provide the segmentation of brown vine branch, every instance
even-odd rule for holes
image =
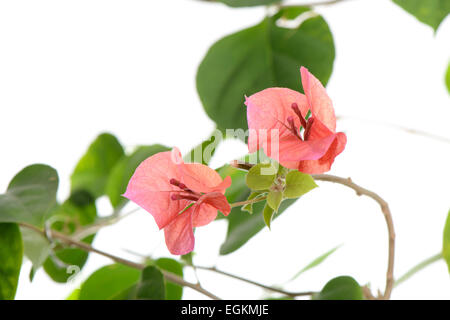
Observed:
[[[306,296],[310,296],[315,294],[317,293],[312,291],[304,292],[292,292],[286,291],[282,289],[265,285],[242,277],[237,275],[232,274],[218,269],[216,267],[194,266],[198,269],[201,270],[205,270],[217,273],[234,279],[242,281],[267,290],[285,295],[291,297]]]
[[[63,242],[63,243],[77,247],[85,251],[96,253],[100,255],[104,256],[118,263],[120,263],[136,269],[142,270],[145,268],[145,264],[136,263],[113,255],[97,249],[88,244],[74,239],[62,233],[53,230],[48,231],[50,237],[57,239]],[[205,295],[214,300],[220,300],[220,298],[208,291],[202,287],[196,284],[191,283],[176,275],[170,272],[163,270],[161,271],[166,279],[181,286],[188,287],[196,291]],[[33,225],[27,223],[19,223],[20,226],[26,228],[33,230],[45,236],[46,236],[46,232],[43,230]]]
[[[369,197],[376,201],[380,206],[386,222],[387,226],[389,239],[388,260],[388,264],[386,276],[386,284],[384,294],[380,298],[386,299],[390,298],[394,283],[394,278],[393,274],[394,270],[395,242],[395,234],[393,222],[391,213],[387,202],[377,194],[374,192],[366,189],[356,184],[349,178],[344,178],[332,175],[326,174],[319,174],[315,175],[312,175],[315,180],[331,182],[341,184],[346,186],[354,190],[359,196],[364,195]]]
[[[391,123],[380,121],[366,119],[357,117],[343,116],[342,115],[337,117],[338,120],[352,120],[369,123],[374,125],[383,126],[403,131],[407,133],[424,137],[445,143],[450,143],[450,138],[445,137],[434,134],[428,132],[407,127]]]

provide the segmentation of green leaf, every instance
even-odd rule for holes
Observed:
[[[333,279],[328,282],[324,287],[319,294],[317,298],[319,300],[362,300],[363,296],[361,287],[356,280],[349,276],[341,276]]]
[[[218,41],[212,46],[199,66],[196,79],[198,92],[206,113],[216,123],[219,128],[246,129],[247,125],[244,98],[269,87],[286,87],[299,91],[301,88],[299,70],[300,66],[305,66],[325,85],[331,75],[335,53],[332,35],[326,22],[321,16],[316,15],[305,20],[297,28],[293,29],[277,26],[276,21],[280,16],[291,18],[296,15],[311,10],[306,7],[285,8],[276,16],[266,18],[257,25],[230,35]]]
[[[271,187],[277,175],[277,171],[274,166],[270,163],[265,164],[261,163],[253,166],[247,173],[246,180],[247,186],[253,190],[265,190]]]
[[[120,264],[113,264],[101,268],[94,272],[81,286],[79,294],[79,300],[108,300],[112,299],[119,294],[133,286],[139,281],[141,274],[139,270]]]
[[[303,273],[311,269],[316,267],[326,260],[329,256],[335,252],[340,246],[338,246],[328,251],[315,259],[293,276],[290,280],[291,281],[295,279],[301,275]]]
[[[125,193],[128,183],[134,172],[140,163],[149,157],[160,152],[169,151],[170,148],[158,144],[147,146],[142,146],[136,149],[131,155],[123,156],[115,165],[110,174],[105,187],[105,191],[108,196],[113,207],[118,208],[128,200],[121,196],[121,195]]]
[[[167,258],[160,258],[155,261],[155,265],[161,269],[175,274],[183,278],[183,268],[181,264],[177,261],[173,259]],[[183,293],[183,287],[170,281],[166,281],[165,288],[165,300],[181,300]]]
[[[268,193],[267,200],[267,204],[276,212],[278,212],[278,209],[283,199],[283,192],[279,191],[272,190]]]
[[[273,210],[267,202],[263,210],[263,218],[266,225],[269,229],[271,228],[271,224],[274,214],[274,208]]]
[[[64,202],[55,212],[51,217],[56,221],[52,224],[52,228],[68,235],[72,235],[82,227],[93,223],[97,217],[97,212],[94,198],[87,191],[77,191],[71,195],[69,199]],[[54,281],[62,283],[67,282],[74,274],[70,273],[69,266],[76,266],[81,270],[87,261],[89,253],[83,250],[75,248],[63,248],[55,252],[56,258],[60,263],[55,262],[53,257],[48,257],[44,263],[44,270]],[[89,244],[93,241],[95,235],[91,235],[81,240]],[[62,262],[63,265],[58,265]]]
[[[5,194],[0,195],[0,222],[25,222],[42,227],[47,214],[56,202],[56,193],[58,186],[58,176],[56,171],[52,168],[48,166],[40,164],[35,164],[25,168],[16,175],[11,181]]]
[[[432,27],[436,31],[441,23],[444,19],[450,12],[450,1],[446,0],[393,0],[394,4],[395,3],[414,16],[420,21]]]
[[[317,187],[317,185],[314,180],[310,175],[302,173],[298,171],[294,170],[289,172],[286,177],[286,186],[283,194],[285,198],[297,198],[305,194],[311,190]]]
[[[0,223],[0,300],[13,300],[15,296],[22,263],[23,251],[23,245],[20,230],[17,224],[13,223]]]
[[[445,77],[445,81],[448,92],[450,93],[450,63],[449,63]]]
[[[279,2],[282,0],[217,0],[231,7],[243,7],[256,6],[267,5]]]
[[[30,260],[32,264],[32,268],[30,272],[29,277],[30,281],[32,281],[34,277],[35,273],[43,264],[51,252],[51,244],[42,234],[30,229],[21,227],[22,238],[24,245],[24,255]]]
[[[115,165],[124,154],[124,150],[118,140],[112,135],[107,133],[103,133],[97,137],[93,143],[89,147],[87,151],[77,164],[74,171],[71,176],[71,187],[72,191],[85,190],[91,193],[96,198],[97,198],[105,194],[105,189],[108,178],[111,171]]]
[[[450,211],[449,211],[446,222],[444,230],[443,239],[443,244],[442,255],[448,266],[449,272],[450,274]]]
[[[135,300],[164,300],[166,295],[165,290],[165,285],[164,276],[158,268],[154,266],[147,266],[142,272],[141,279],[134,288],[128,298]]]

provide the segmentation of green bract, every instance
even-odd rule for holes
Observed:
[[[246,178],[246,182],[249,188],[253,190],[264,190],[269,189],[272,185],[277,175],[277,171],[275,167],[270,163],[266,164],[259,164],[255,165],[251,168],[247,174]]]
[[[285,198],[297,198],[305,194],[311,190],[317,187],[317,185],[314,180],[310,175],[299,172],[299,171],[294,170],[289,172],[286,176],[286,184],[285,189],[283,194]]]

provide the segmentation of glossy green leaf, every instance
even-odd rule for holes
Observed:
[[[264,190],[269,189],[272,185],[277,175],[277,171],[274,166],[270,163],[265,164],[261,163],[253,166],[247,173],[246,180],[247,186],[253,190]]]
[[[443,239],[443,244],[442,255],[447,264],[450,274],[450,211],[449,211],[446,222],[444,230]]]
[[[96,198],[97,198],[105,194],[105,187],[110,173],[117,162],[121,159],[124,154],[124,150],[118,140],[112,135],[107,133],[103,133],[97,137],[77,164],[74,171],[71,176],[71,187],[72,191],[85,190],[91,193]]]
[[[319,294],[317,298],[319,300],[363,300],[363,295],[361,287],[356,280],[349,276],[341,276],[333,279],[328,282],[324,287]]]
[[[334,248],[321,255],[315,259],[297,273],[289,280],[291,281],[295,279],[305,272],[311,269],[316,267],[326,260],[329,256],[335,252],[339,247],[340,246],[338,246]]]
[[[142,146],[138,148],[130,155],[122,157],[115,165],[110,174],[106,184],[105,191],[108,196],[113,207],[116,208],[124,204],[127,200],[123,197],[121,195],[125,193],[128,183],[134,172],[140,163],[149,157],[160,152],[169,151],[170,148],[157,144],[153,145],[147,146]]]
[[[58,186],[58,176],[56,171],[52,168],[46,165],[36,164],[25,168],[16,175],[11,181],[5,194],[0,195],[0,222],[24,222],[39,226],[43,226],[44,221],[49,211],[53,208],[56,203],[56,193]]]
[[[444,19],[450,12],[450,1],[446,0],[393,0],[393,2],[397,4],[405,10],[414,16],[420,21],[432,27],[436,31],[441,23]]]
[[[278,26],[275,21],[281,16],[293,18],[293,16],[311,10],[305,7],[290,7],[282,10],[278,15],[267,18],[257,25],[230,35],[216,42],[209,50],[199,67],[196,80],[198,93],[208,116],[215,122],[219,128],[246,129],[247,125],[244,98],[269,87],[287,87],[298,91],[301,90],[299,68],[305,65],[325,85],[331,75],[335,53],[332,35],[326,22],[321,16],[316,15],[305,20],[297,27],[293,29]]]
[[[113,264],[101,268],[94,272],[82,285],[80,289],[79,296],[79,300],[109,300],[115,298],[117,295],[135,285],[139,281],[141,274],[139,270],[120,264]]]
[[[23,251],[23,245],[20,230],[17,224],[13,223],[0,223],[0,300],[10,300],[14,299],[16,292],[22,263]]]
[[[160,258],[155,261],[155,265],[161,269],[175,274],[183,278],[183,268],[181,264],[177,261],[173,259],[167,258]],[[165,300],[181,300],[183,293],[183,287],[170,281],[165,281]]]
[[[128,299],[139,300],[164,300],[166,295],[165,290],[165,285],[164,276],[158,268],[154,266],[147,266],[142,272],[140,280],[136,285],[130,292]]]
[[[51,228],[69,235],[73,234],[84,226],[92,224],[97,219],[97,212],[94,198],[87,191],[74,192],[60,207],[58,207],[52,217],[54,221]],[[75,248],[63,248],[56,251],[55,254],[57,261],[52,257],[47,258],[43,265],[46,272],[55,282],[66,282],[74,275],[69,267],[74,268],[75,265],[80,271],[85,264],[88,258],[88,252]],[[81,241],[91,244],[95,235],[90,235]]]
[[[282,0],[217,0],[231,7],[243,7],[256,6],[267,5],[279,2]]]
[[[268,194],[267,199],[267,204],[276,212],[278,212],[278,209],[283,199],[283,193],[280,191],[271,190]]]
[[[305,194],[316,187],[318,187],[314,180],[310,175],[302,173],[298,171],[294,170],[289,172],[286,176],[286,186],[283,194],[285,198],[297,198]]]

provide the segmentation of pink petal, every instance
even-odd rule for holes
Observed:
[[[154,155],[143,161],[138,167],[130,180],[126,191],[123,196],[134,202],[147,211],[152,214],[159,228],[162,229],[174,219],[180,211],[184,209],[190,202],[186,200],[179,200],[175,201],[170,199],[171,192],[180,190],[169,183],[171,178],[180,179],[178,165],[173,160],[173,155],[179,153],[178,149],[174,149],[173,151],[163,152]]]
[[[297,91],[285,88],[268,88],[253,95],[246,99],[248,127],[249,127],[249,137],[248,144],[250,153],[254,152],[261,148],[263,148],[267,155],[271,157],[271,153],[272,136],[280,140],[289,136],[293,136],[292,132],[286,127],[288,117],[292,115],[296,127],[300,128],[300,121],[291,107],[292,103],[296,102],[303,116],[306,116],[309,107],[305,96]]]
[[[282,164],[286,162],[298,161],[305,160],[315,160],[319,159],[324,156],[335,139],[335,134],[332,134],[326,137],[313,140],[302,141],[294,137],[280,141],[280,151],[279,162]]]
[[[190,189],[194,191],[199,192],[205,193],[215,191],[218,187],[223,189],[223,185],[225,185],[220,176],[216,171],[209,167],[205,165],[196,163],[188,163],[183,165],[182,170],[180,173],[181,177],[181,181]]]
[[[306,68],[302,67],[301,66],[300,70],[303,88],[309,105],[312,113],[314,117],[318,119],[326,126],[332,131],[335,132],[336,128],[336,119],[331,99],[328,96],[325,89],[318,79],[313,76]]]
[[[175,255],[182,255],[186,254],[190,252],[194,249],[195,241],[193,230],[192,219],[192,207],[176,217],[164,230],[166,244],[170,252]]]
[[[323,173],[329,171],[334,161],[335,157],[341,153],[344,149],[347,141],[346,134],[339,132],[325,155],[317,160],[311,160],[301,161],[298,166],[298,170],[304,173],[313,174],[318,174]]]
[[[231,212],[231,208],[226,198],[223,193],[219,192],[212,192],[204,195],[198,200],[194,206],[193,219],[193,225],[196,227],[207,225],[215,219],[217,215],[217,210],[219,210],[226,216]]]

